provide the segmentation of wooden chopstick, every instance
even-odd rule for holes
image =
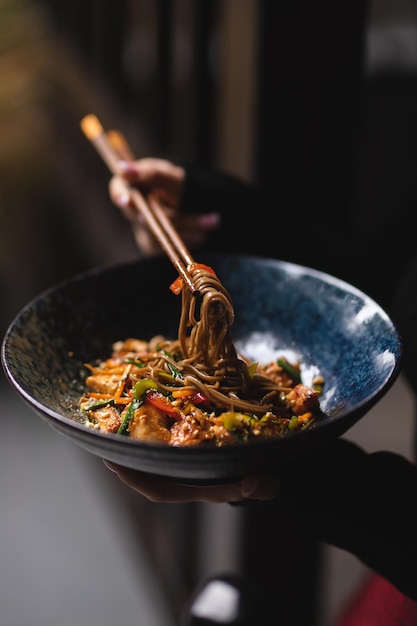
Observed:
[[[150,197],[146,199],[140,191],[121,179],[125,191],[130,197],[135,207],[141,212],[153,234],[177,270],[192,293],[198,293],[191,276],[188,272],[188,266],[192,265],[194,261],[172,223],[155,198]],[[81,129],[94,146],[112,173],[119,176],[118,162],[122,159],[127,160],[133,160],[133,154],[122,134],[117,131],[110,131],[106,133],[98,119],[95,115],[89,114],[80,121]]]
[[[166,213],[155,199],[150,195],[147,200],[157,219],[174,245],[187,266],[194,264],[195,262]],[[126,139],[120,131],[116,130],[109,130],[106,134],[110,143],[121,159],[128,161],[133,161],[135,157]]]
[[[131,161],[135,160],[135,156],[123,134],[119,130],[111,129],[106,132],[107,138],[113,148],[118,154],[121,159],[125,161]]]

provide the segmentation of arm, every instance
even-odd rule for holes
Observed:
[[[311,458],[310,471],[306,474],[308,459],[299,466],[293,466],[283,472],[281,495],[273,505],[283,507],[304,532],[308,530],[314,537],[328,544],[336,546],[353,554],[369,567],[383,576],[404,593],[417,601],[417,543],[415,535],[417,524],[417,514],[414,501],[417,485],[417,467],[399,455],[389,452],[365,453],[355,445],[343,439],[330,446],[316,463]],[[315,477],[310,481],[305,480],[306,475]]]
[[[414,496],[417,490],[417,467],[403,458],[390,452],[366,453],[353,443],[340,439],[330,444],[318,454],[286,466],[275,476],[248,476],[239,483],[210,487],[186,486],[107,463],[120,479],[149,500],[160,502],[229,502],[234,505],[278,507],[290,516],[294,530],[352,553],[365,564],[386,578],[405,594],[417,601],[417,541],[415,537],[417,518]]]

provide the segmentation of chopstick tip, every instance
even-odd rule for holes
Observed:
[[[80,125],[82,130],[86,136],[90,140],[94,139],[97,137],[103,132],[103,128],[96,116],[92,114],[88,114],[81,120]]]

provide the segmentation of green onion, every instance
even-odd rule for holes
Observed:
[[[280,358],[277,359],[277,364],[281,366],[288,375],[292,378],[295,383],[301,383],[301,376],[299,371],[284,359]]]
[[[169,362],[167,362],[167,365],[173,377],[182,379],[183,378],[182,373],[176,366]],[[158,346],[157,351],[161,352],[163,355],[172,360],[175,361],[173,354]]]
[[[123,435],[127,434],[131,419],[132,419],[136,410],[142,405],[143,401],[137,399],[133,399],[127,410],[125,414],[122,422],[117,432],[117,434]]]
[[[135,365],[138,367],[143,368],[147,366],[142,362],[136,359],[130,358],[125,358],[124,361],[126,363]]]

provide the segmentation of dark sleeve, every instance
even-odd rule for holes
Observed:
[[[206,170],[193,165],[185,164],[186,175],[182,210],[195,213],[216,212],[221,215],[221,227],[211,234],[202,251],[250,255],[280,259],[316,268],[345,280],[360,288],[384,305],[391,299],[392,286],[401,270],[403,253],[387,255],[385,245],[372,229],[360,228],[350,221],[341,225],[338,210],[324,217],[322,213],[307,205],[301,213],[291,202],[291,198],[282,197],[279,173],[273,187],[267,189],[225,172],[217,170]],[[352,240],[356,244],[352,253]],[[392,232],[388,235],[392,241]]]
[[[186,176],[183,200],[183,210],[187,212],[199,213],[210,212],[218,212],[224,215],[238,207],[243,207],[244,210],[254,205],[261,192],[257,186],[243,179],[223,171],[203,169],[191,164],[185,164]]]
[[[186,177],[182,207],[182,211],[195,213],[216,212],[221,215],[221,227],[211,234],[202,251],[249,255],[279,259],[316,267],[325,271],[332,269],[337,273],[335,255],[331,266],[327,264],[329,256],[328,242],[334,240],[335,235],[329,237],[326,226],[318,221],[316,216],[308,213],[294,223],[294,214],[291,207],[281,199],[279,181],[272,192],[229,173],[216,170],[207,170],[191,165],[185,165]],[[341,242],[335,248],[340,255]]]
[[[391,452],[366,453],[353,443],[340,439],[332,444],[318,456],[284,468],[282,476],[282,494],[270,506],[281,507],[294,521],[294,527],[321,541],[352,553],[366,565],[383,576],[405,594],[417,601],[417,509],[416,505],[417,485],[417,467],[403,457]]]
[[[186,212],[198,213],[215,212],[221,214],[221,227],[212,233],[204,249],[220,253],[247,254],[261,256],[279,257],[277,248],[278,236],[275,230],[276,202],[268,198],[266,192],[259,187],[234,175],[216,170],[206,170],[190,165],[186,165],[186,178],[182,208]]]

